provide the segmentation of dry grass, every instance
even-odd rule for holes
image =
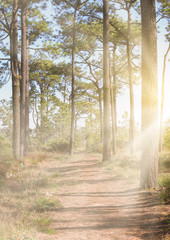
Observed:
[[[114,156],[113,156],[111,161],[109,162],[102,162],[101,165],[107,168],[111,174],[119,176],[125,179],[129,182],[137,181],[135,180],[139,179],[139,176],[140,157],[139,153],[137,153],[131,156],[131,155],[128,154],[130,153],[124,152],[125,153],[119,152]]]
[[[51,216],[51,212],[53,209],[61,207],[61,204],[58,200],[56,194],[56,188],[53,187],[53,185],[57,179],[57,175],[55,172],[55,179],[53,173],[46,171],[45,164],[49,166],[49,160],[56,159],[56,155],[49,154],[49,156],[45,153],[32,153],[29,157],[24,159],[21,167],[21,163],[17,163],[13,165],[9,170],[9,167],[5,173],[7,177],[4,180],[0,187],[0,210],[1,214],[0,219],[0,240],[36,240],[35,236],[37,232],[42,232],[46,234],[55,234],[55,231],[51,227],[53,220]],[[50,181],[53,179],[53,182]]]

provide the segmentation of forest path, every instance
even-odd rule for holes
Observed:
[[[50,162],[50,168],[49,165],[44,166],[48,173],[55,173],[59,176],[56,179],[57,185],[56,198],[61,202],[62,207],[51,212],[51,215],[53,219],[53,227],[56,231],[55,235],[38,234],[38,240],[87,240],[136,240],[140,239],[153,240],[158,240],[162,239],[161,228],[161,209],[160,204],[153,194],[139,191],[137,182],[130,183],[127,179],[123,179],[116,175],[111,175],[105,167],[102,167],[98,156],[81,154],[77,154],[70,162],[63,162],[56,166],[56,162]]]

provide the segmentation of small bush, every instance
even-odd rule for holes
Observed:
[[[30,154],[29,154],[28,158],[25,160],[28,160],[31,164],[36,165],[39,163],[43,162],[47,157],[47,154],[43,152],[34,152]]]
[[[50,142],[47,147],[47,151],[57,152],[61,152],[64,153],[69,151],[69,142],[65,139],[61,139],[59,140],[55,140]]]
[[[161,154],[160,152],[159,161],[159,169],[160,171],[165,173],[166,172],[170,172],[170,152],[162,152]]]
[[[88,135],[86,138],[86,152],[91,153],[102,153],[102,144],[100,139],[100,135],[98,134],[90,134],[92,135]]]
[[[166,124],[166,126],[164,130],[163,137],[163,145],[164,149],[169,150],[170,150],[170,119],[169,119]]]
[[[158,181],[158,184],[160,188],[162,202],[169,204],[170,202],[170,176],[169,174],[165,174],[161,176],[160,177]]]
[[[4,178],[6,175],[6,174],[14,163],[14,160],[12,156],[12,151],[9,141],[2,137],[0,137],[0,178]]]

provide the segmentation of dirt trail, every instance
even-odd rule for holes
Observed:
[[[39,240],[87,240],[136,240],[140,239],[153,240],[162,240],[162,235],[161,230],[162,226],[161,213],[161,207],[159,202],[152,193],[139,192],[137,183],[129,184],[127,179],[122,179],[118,176],[109,174],[107,170],[99,164],[99,158],[94,156],[89,159],[89,155],[78,155],[70,163],[62,163],[59,167],[55,167],[54,162],[50,162],[51,166],[45,166],[48,173],[54,173],[58,172],[59,176],[57,181],[58,187],[56,198],[59,199],[62,205],[61,209],[51,212],[51,215],[54,221],[53,226],[57,234],[52,236],[41,234],[37,236]]]

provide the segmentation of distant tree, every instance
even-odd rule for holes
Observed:
[[[109,0],[103,0],[103,96],[104,108],[104,112],[103,119],[104,117],[104,122],[103,129],[104,127],[103,144],[103,161],[109,161],[111,158],[111,151],[110,132],[111,129],[110,124],[110,76],[109,72],[110,67],[109,58],[110,60],[109,53]]]
[[[70,0],[61,1],[57,0],[53,0],[53,2],[57,5],[55,6],[60,6],[63,10],[66,9],[67,9],[67,11],[64,15],[64,19],[61,15],[61,19],[65,22],[67,21],[66,18],[67,20],[68,18],[67,27],[69,22],[71,21],[71,31],[69,34],[69,38],[67,33],[67,38],[69,39],[71,33],[71,45],[72,65],[72,83],[71,102],[71,113],[72,111],[70,134],[70,153],[69,151],[70,156],[72,156],[74,151],[74,138],[75,118],[75,63],[76,49],[77,45],[76,43],[77,23],[77,18],[78,14],[81,9],[89,0],[85,0],[83,1],[79,0],[73,1],[75,0],[68,1]],[[68,42],[68,41],[69,40],[65,41]]]
[[[140,185],[142,189],[147,188],[152,188],[156,187],[157,183],[158,167],[158,101],[157,66],[157,46],[156,23],[155,4],[155,0],[141,0],[142,26],[142,147],[141,170]]]
[[[170,42],[169,45],[164,57],[163,69],[162,80],[162,89],[161,104],[160,120],[160,126],[159,141],[159,150],[161,153],[162,149],[162,142],[163,126],[163,117],[164,101],[164,91],[165,85],[164,87],[165,83],[165,76],[166,64],[167,56],[170,50]]]
[[[12,120],[12,101],[8,101],[3,99],[4,100],[0,100],[0,115],[1,127],[1,131],[2,135],[11,141],[12,137],[12,123],[13,125]]]
[[[54,64],[52,60],[42,59],[31,59],[30,62],[30,72],[31,94],[31,98],[34,104],[33,103],[33,108],[34,112],[38,118],[35,122],[37,127],[38,127],[37,132],[39,135],[40,142],[44,144],[47,142],[51,127],[52,127],[50,116],[51,116],[51,111],[55,110],[56,104],[60,102],[59,101],[58,97],[56,96],[60,79],[60,77],[58,74],[58,70],[59,70],[56,64]],[[35,121],[35,117],[34,115],[34,119]]]
[[[158,12],[157,15],[158,13],[158,18],[157,22],[161,20],[162,19],[167,19],[168,23],[167,28],[166,26],[167,32],[166,37],[169,42],[170,42],[170,33],[169,35],[170,29],[170,16],[169,18],[170,14],[170,4],[169,0],[158,0],[159,6]]]

